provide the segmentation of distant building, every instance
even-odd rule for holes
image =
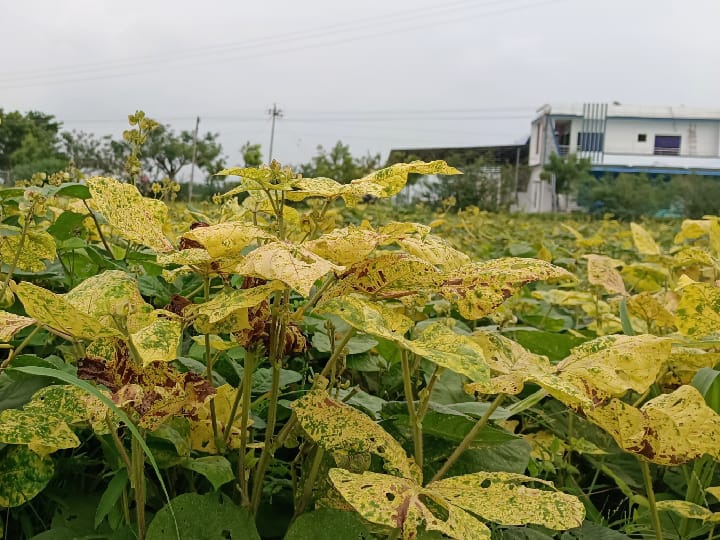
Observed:
[[[538,116],[533,120],[529,148],[530,179],[526,191],[518,190],[518,209],[530,212],[553,211],[554,182],[541,179],[541,173],[551,154],[556,153],[562,156],[572,153],[591,159],[593,175],[622,172],[670,175],[690,174],[720,176],[720,110],[694,109],[683,107],[650,107],[615,104],[591,103],[565,106],[545,105],[538,110]]]

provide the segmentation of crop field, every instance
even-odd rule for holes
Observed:
[[[328,178],[304,178],[279,165],[221,171],[240,179],[239,185],[209,201],[190,205],[172,201],[173,186],[159,187],[147,198],[132,183],[101,177],[74,180],[60,174],[0,190],[0,525],[7,539],[329,539],[588,540],[720,538],[720,219],[631,222],[562,216],[517,216],[462,210],[392,206],[411,174],[458,174],[443,161],[396,164],[343,185]]]

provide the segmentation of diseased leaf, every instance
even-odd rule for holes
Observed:
[[[356,263],[339,276],[338,282],[332,286],[322,298],[333,298],[355,292],[370,296],[382,298],[397,298],[420,293],[431,290],[438,284],[442,276],[434,266],[420,259],[398,252],[381,255]]]
[[[144,198],[134,185],[120,182],[110,178],[94,177],[87,180],[87,184],[91,192],[93,201],[107,221],[112,226],[126,239],[138,244],[147,246],[160,253],[173,251],[173,246],[163,233],[163,225],[158,213],[158,206],[162,202]]]
[[[634,244],[638,252],[642,255],[646,255],[655,256],[660,255],[661,251],[659,247],[650,233],[645,228],[638,224],[633,222],[630,225]]]
[[[177,349],[179,345],[182,334],[182,325],[178,320],[174,320],[163,318],[157,318],[154,322],[149,325],[130,335],[130,340],[134,348],[140,356],[143,366],[156,362],[168,362],[177,358]]]
[[[654,383],[662,371],[669,358],[672,346],[670,340],[648,334],[632,336],[614,335],[600,337],[573,348],[570,356],[557,365],[556,369],[560,377],[585,390],[595,403],[604,401],[610,397],[622,396],[630,389],[642,394]]]
[[[603,287],[609,294],[620,294],[625,295],[626,291],[622,276],[616,269],[618,262],[606,256],[592,254],[584,255],[587,260],[587,264],[588,280],[590,284]]]
[[[577,497],[556,491],[542,490],[522,485],[531,482],[539,483],[552,488],[554,484],[519,474],[479,472],[445,479],[429,484],[426,489],[442,497],[451,503],[488,521],[505,525],[516,525],[535,524],[556,530],[564,530],[580,526],[585,516],[584,506]]]
[[[698,371],[703,368],[711,368],[720,363],[720,352],[706,352],[702,349],[698,349],[682,347],[674,347],[666,366],[666,372],[661,378],[660,382],[665,386],[677,386],[685,384],[690,384],[693,378]]]
[[[242,434],[241,425],[241,406],[236,407],[235,416],[231,419],[232,407],[236,400],[238,389],[226,384],[217,388],[216,394],[211,398],[214,404],[216,419],[216,424],[220,433],[224,433],[228,425],[232,421],[227,444],[228,449],[239,449]],[[212,418],[209,400],[198,407],[195,417],[190,420],[191,431],[190,438],[190,446],[194,450],[210,454],[215,454],[219,453],[212,428]],[[248,426],[253,424],[251,418]]]
[[[629,312],[634,316],[653,323],[659,328],[672,328],[674,325],[674,319],[673,315],[660,301],[658,297],[649,292],[642,292],[627,298],[627,304]]]
[[[470,262],[470,257],[454,248],[446,240],[434,235],[426,235],[419,238],[409,236],[399,237],[395,241],[405,252],[422,260],[433,265],[439,266],[447,270],[455,270]]]
[[[20,445],[26,445],[37,454],[46,455],[52,453],[59,449],[74,448],[80,445],[80,441],[64,421],[55,416],[39,414],[34,411],[24,411],[13,409],[7,409],[0,412],[0,443]]]
[[[29,282],[20,282],[15,289],[15,292],[25,308],[26,312],[37,321],[49,327],[79,339],[91,340],[104,337],[109,337],[119,334],[114,328],[108,327],[96,319],[82,312],[73,306],[63,295],[59,295]]]
[[[424,523],[427,530],[440,532],[457,540],[490,540],[490,531],[483,523],[460,508],[441,499],[410,480],[369,472],[356,474],[338,468],[329,470],[330,481],[341,495],[365,520],[382,526],[401,529],[403,539],[412,539],[417,537],[417,530]]]
[[[225,319],[238,310],[256,306],[271,295],[274,291],[278,291],[284,289],[284,285],[279,281],[272,281],[272,282],[256,287],[245,289],[225,289],[214,296],[211,300],[193,307],[194,312],[205,317],[208,324],[212,324]]]
[[[0,260],[5,262],[14,260],[16,254],[19,250],[19,255],[17,261],[16,268],[22,270],[33,272],[39,272],[45,270],[44,260],[52,261],[57,257],[55,241],[51,235],[45,231],[29,229],[26,233],[21,250],[20,248],[20,236],[0,236]],[[10,228],[10,226],[4,225],[6,227]],[[11,230],[16,228],[12,226]],[[16,230],[20,232],[21,228]]]
[[[707,523],[720,523],[720,512],[713,512],[706,508],[688,501],[680,500],[663,500],[657,502],[656,506],[659,511],[669,511],[686,518],[702,520]]]
[[[712,487],[708,487],[705,491],[706,491],[712,495],[717,499],[720,501],[720,486],[716,486]]]
[[[236,273],[243,275],[250,275],[268,280],[279,280],[296,290],[305,296],[309,296],[312,287],[316,281],[330,272],[340,272],[344,268],[322,258],[303,247],[281,242],[270,242],[254,250],[246,256],[245,260],[235,269]]]
[[[202,265],[211,263],[213,259],[207,250],[203,248],[189,248],[178,251],[175,251],[170,253],[160,254],[157,257],[157,263],[160,265],[165,266],[173,264],[182,265]]]
[[[458,310],[463,317],[474,320],[484,317],[491,313],[507,299],[527,284],[538,280],[561,279],[574,279],[568,271],[541,260],[521,258],[502,258],[483,262],[467,264],[456,270],[448,273],[440,286],[439,292],[448,300],[457,304]]]
[[[365,333],[394,341],[404,336],[414,325],[413,321],[400,311],[358,296],[345,296],[341,297],[334,297],[324,303],[315,311],[320,314],[330,313],[339,317],[355,328]]]
[[[238,257],[243,249],[252,244],[258,239],[264,239],[273,238],[271,234],[249,223],[234,221],[229,221],[206,227],[198,227],[182,235],[183,238],[197,242],[202,245],[212,258],[227,257]]]
[[[7,342],[11,340],[16,333],[23,329],[32,325],[36,322],[33,318],[26,317],[10,313],[4,311],[0,311],[0,342]]]
[[[385,460],[385,469],[392,474],[398,474],[405,478],[420,478],[420,473],[406,454],[402,446],[367,415],[342,402],[333,399],[323,390],[314,390],[293,403],[293,409],[302,428],[310,439],[327,451],[339,456],[350,456],[356,454],[373,454]]]
[[[707,405],[702,395],[693,386],[682,386],[670,394],[664,394],[650,400],[640,410],[615,399],[601,407],[584,411],[589,419],[607,431],[623,449],[660,465],[677,465],[685,463],[707,453],[717,459],[720,455],[720,416]]]
[[[372,230],[351,226],[340,229],[336,229],[315,240],[305,243],[304,247],[321,257],[343,266],[351,265],[365,260],[387,237]]]
[[[0,454],[0,506],[8,508],[19,506],[32,499],[44,489],[54,475],[54,465],[51,458],[37,454],[25,446],[8,446]]]
[[[694,337],[700,337],[720,331],[720,288],[710,283],[692,283],[683,287],[680,301],[675,312],[675,324],[682,335]]]

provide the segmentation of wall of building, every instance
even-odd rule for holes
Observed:
[[[656,135],[679,135],[681,139],[680,155],[685,156],[693,155],[700,157],[718,156],[720,144],[720,121],[688,120],[614,118],[608,118],[605,135],[605,153],[653,155],[654,151],[654,141]],[[691,148],[691,135],[692,125],[695,131],[695,142],[694,149]],[[638,142],[638,134],[646,134],[646,142]]]

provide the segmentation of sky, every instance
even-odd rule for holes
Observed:
[[[526,140],[535,111],[545,103],[619,102],[637,105],[679,105],[720,108],[720,39],[717,32],[720,10],[719,0],[397,0],[267,0],[260,2],[221,0],[105,0],[0,0],[0,107],[6,110],[38,110],[55,115],[66,129],[119,136],[127,125],[127,115],[138,109],[178,130],[192,130],[199,115],[201,132],[218,132],[230,165],[242,165],[239,149],[246,141],[261,144],[267,159],[271,130],[269,110],[275,102],[283,114],[276,121],[273,157],[285,164],[296,165],[310,160],[319,144],[329,149],[340,139],[357,155],[380,153],[384,160],[391,148],[458,147],[517,143]]]

